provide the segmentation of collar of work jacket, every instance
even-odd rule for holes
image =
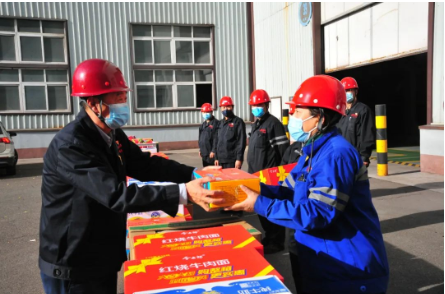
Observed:
[[[338,131],[336,127],[335,127],[330,131],[328,132],[323,134],[319,137],[307,144],[302,148],[303,153],[309,156],[310,156],[312,147],[313,144],[313,149],[312,151],[315,155],[318,151],[325,143],[327,141],[332,137],[337,135]]]

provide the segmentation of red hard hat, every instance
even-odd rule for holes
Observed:
[[[103,94],[115,92],[130,91],[129,87],[127,85],[120,69],[110,61],[99,59],[90,59],[84,61],[78,65],[74,72],[73,76],[72,91],[71,96],[86,97],[95,96]]]
[[[270,99],[268,93],[264,90],[260,89],[256,89],[258,90],[253,91],[250,96],[249,105],[257,105],[265,103],[270,102]]]
[[[295,102],[291,101],[287,102],[284,103],[289,105],[289,114],[292,115],[295,111],[295,106],[296,106]]]
[[[346,77],[341,80],[341,82],[342,84],[345,89],[345,90],[352,89],[357,89],[359,88],[357,83],[355,79],[351,77]]]
[[[333,77],[326,75],[316,75],[305,80],[296,91],[292,101],[295,103],[296,107],[313,107],[331,109],[345,116],[346,102],[346,93],[344,88],[340,81]]]
[[[204,103],[201,107],[201,112],[212,112],[213,110],[213,108],[211,104],[209,103]]]
[[[232,100],[231,97],[227,96],[225,96],[221,98],[219,106],[221,107],[222,106],[232,106],[234,105]]]

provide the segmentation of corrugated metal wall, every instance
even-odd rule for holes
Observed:
[[[73,72],[77,64],[86,59],[93,58],[104,58],[112,61],[121,68],[127,81],[132,85],[129,27],[130,22],[140,23],[215,24],[215,51],[217,100],[224,95],[231,95],[237,107],[236,114],[248,121],[250,110],[247,104],[249,94],[246,3],[121,3],[74,3],[54,2],[46,3],[0,2],[0,16],[22,17],[52,19],[66,19],[68,23],[68,41],[70,56],[71,72]],[[73,104],[73,114],[67,115],[0,115],[0,119],[10,129],[49,129],[62,127],[72,120],[79,110],[78,101],[76,97]],[[182,111],[180,112],[164,112],[134,113],[129,122],[129,126],[150,125],[190,124],[203,122],[199,111]],[[130,107],[133,108],[133,93],[129,94]]]
[[[295,92],[302,81],[313,75],[313,56],[312,23],[305,27],[301,25],[298,19],[298,15],[299,3],[254,3],[255,56],[256,78],[256,88],[261,88],[266,90],[270,96],[282,96],[283,109],[288,107],[283,105]]]

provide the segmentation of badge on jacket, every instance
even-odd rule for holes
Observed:
[[[266,129],[259,129],[260,132],[264,134],[266,134]]]
[[[229,123],[229,125],[228,123],[229,127],[234,127],[234,123]]]
[[[356,118],[358,117],[358,113],[355,113],[351,114],[351,117]]]
[[[209,125],[208,127],[212,129],[213,129],[213,125]]]

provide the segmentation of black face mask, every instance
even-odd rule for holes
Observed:
[[[224,117],[232,117],[234,115],[232,110],[223,110],[222,113]]]

